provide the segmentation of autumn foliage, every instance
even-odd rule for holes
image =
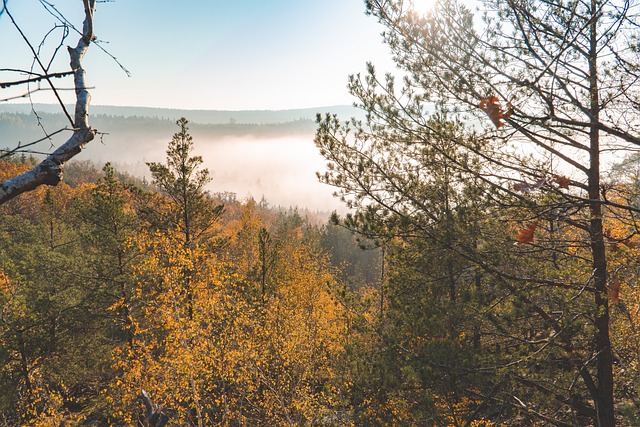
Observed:
[[[189,196],[202,197],[190,212],[193,221],[191,239],[186,245],[184,228],[178,220],[172,228],[163,218],[175,218],[170,197],[145,190],[138,182],[129,182],[108,165],[96,183],[38,189],[3,205],[4,267],[0,276],[0,305],[3,315],[0,323],[1,373],[0,412],[9,425],[44,426],[71,423],[75,425],[135,425],[142,421],[143,410],[139,396],[142,387],[164,406],[174,425],[305,425],[346,412],[349,375],[339,363],[344,358],[348,325],[345,308],[335,299],[335,290],[341,288],[337,266],[333,266],[320,243],[321,229],[296,211],[278,212],[252,201],[226,201],[225,214],[219,217],[220,201],[202,193]],[[13,173],[21,165],[7,164],[3,170]],[[208,217],[198,223],[203,211]]]
[[[503,127],[505,124],[504,120],[508,120],[513,111],[513,107],[508,103],[506,110],[502,108],[498,98],[495,96],[489,96],[480,100],[478,107],[486,113],[496,127],[497,128]]]
[[[533,242],[534,238],[534,234],[537,227],[538,223],[537,221],[533,221],[527,225],[523,228],[519,229],[516,238],[517,243],[522,244],[529,243]]]

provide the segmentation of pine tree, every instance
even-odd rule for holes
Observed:
[[[211,180],[208,168],[200,169],[204,159],[200,156],[190,156],[193,148],[193,139],[188,130],[188,120],[182,117],[175,123],[180,127],[180,131],[173,135],[166,152],[166,165],[154,162],[147,163],[152,175],[152,183],[160,188],[170,201],[168,208],[159,212],[160,224],[159,229],[165,232],[171,230],[180,236],[179,243],[187,252],[182,272],[182,288],[186,295],[188,318],[192,319],[194,315],[193,302],[195,298],[192,286],[193,278],[203,260],[194,255],[203,253],[196,249],[202,244],[211,243],[211,232],[213,226],[223,211],[223,205],[217,205],[209,198],[205,187]],[[157,215],[159,211],[153,211]]]
[[[190,156],[193,149],[193,139],[189,132],[187,119],[182,118],[177,121],[180,131],[173,135],[166,152],[166,165],[154,162],[147,163],[152,175],[152,183],[158,187],[172,202],[166,218],[169,222],[182,236],[183,245],[188,247],[206,237],[211,228],[222,212],[223,206],[214,204],[209,198],[205,187],[211,180],[208,168],[200,169],[204,159],[200,156]]]
[[[500,379],[480,394],[483,408],[496,404],[511,423],[522,420],[557,424],[586,423],[607,427],[615,425],[615,367],[610,335],[612,274],[603,221],[608,215],[625,216],[625,222],[632,222],[638,208],[628,201],[612,202],[617,189],[601,185],[605,168],[600,155],[605,150],[618,153],[640,143],[635,130],[638,89],[638,51],[633,41],[638,35],[638,5],[591,0],[564,3],[529,0],[515,2],[483,1],[484,14],[474,14],[461,1],[441,1],[428,15],[419,15],[410,9],[410,2],[369,0],[368,11],[387,27],[384,36],[405,76],[400,89],[391,75],[381,80],[371,65],[366,76],[351,76],[349,88],[367,114],[365,122],[338,123],[332,116],[321,120],[316,142],[331,165],[323,180],[340,188],[342,195],[358,212],[345,222],[365,234],[409,241],[418,237],[446,248],[444,278],[452,255],[468,264],[457,280],[495,287],[494,298],[479,302],[486,304],[487,322],[479,322],[481,348],[500,347],[482,369],[493,366]],[[453,185],[440,184],[442,191],[454,190],[469,199],[487,202],[476,211],[466,208],[467,199],[453,200],[454,233],[435,232],[447,222],[446,207],[433,202],[438,177],[448,176]],[[464,211],[477,219],[466,232],[461,231]],[[454,153],[436,142],[448,138]],[[447,132],[445,123],[458,121],[460,125]],[[449,173],[438,173],[444,165]]]

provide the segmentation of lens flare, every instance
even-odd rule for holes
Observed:
[[[411,9],[416,13],[420,15],[426,14],[432,10],[436,1],[437,0],[411,0]]]

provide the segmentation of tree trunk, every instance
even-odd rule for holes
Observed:
[[[596,407],[596,416],[595,425],[599,427],[615,427],[615,417],[613,391],[614,384],[612,366],[613,360],[609,332],[609,323],[610,319],[607,295],[607,261],[603,236],[602,209],[600,198],[600,164],[599,160],[600,146],[598,125],[600,112],[599,99],[597,55],[598,43],[597,39],[598,11],[597,0],[592,0],[591,44],[589,54],[590,76],[590,113],[591,117],[590,142],[590,164],[588,180],[588,186],[591,216],[589,233],[591,250],[593,259],[593,279],[596,290],[595,297],[595,325],[596,329],[594,340],[597,357],[597,395],[593,396]]]
[[[85,78],[85,72],[81,63],[90,43],[94,40],[93,27],[93,14],[95,6],[95,0],[83,0],[85,11],[85,18],[83,26],[83,32],[75,48],[69,47],[70,63],[73,73],[76,96],[75,119],[73,124],[74,130],[73,135],[40,163],[30,170],[10,179],[0,184],[0,205],[5,202],[25,192],[30,191],[42,185],[56,186],[62,179],[64,166],[66,162],[81,152],[85,145],[94,139],[96,131],[89,126],[88,119],[88,112],[90,97]]]

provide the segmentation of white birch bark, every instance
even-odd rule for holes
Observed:
[[[88,119],[88,114],[90,95],[86,88],[85,71],[82,67],[82,60],[90,43],[94,40],[93,25],[93,16],[95,8],[95,0],[83,0],[85,12],[85,18],[83,26],[83,33],[75,48],[69,47],[70,65],[73,72],[76,97],[74,124],[74,130],[72,136],[63,144],[50,154],[40,163],[28,171],[23,173],[0,184],[0,205],[5,202],[23,193],[34,189],[41,185],[56,185],[62,180],[64,167],[66,162],[81,152],[85,145],[94,138],[96,131],[89,126]]]

